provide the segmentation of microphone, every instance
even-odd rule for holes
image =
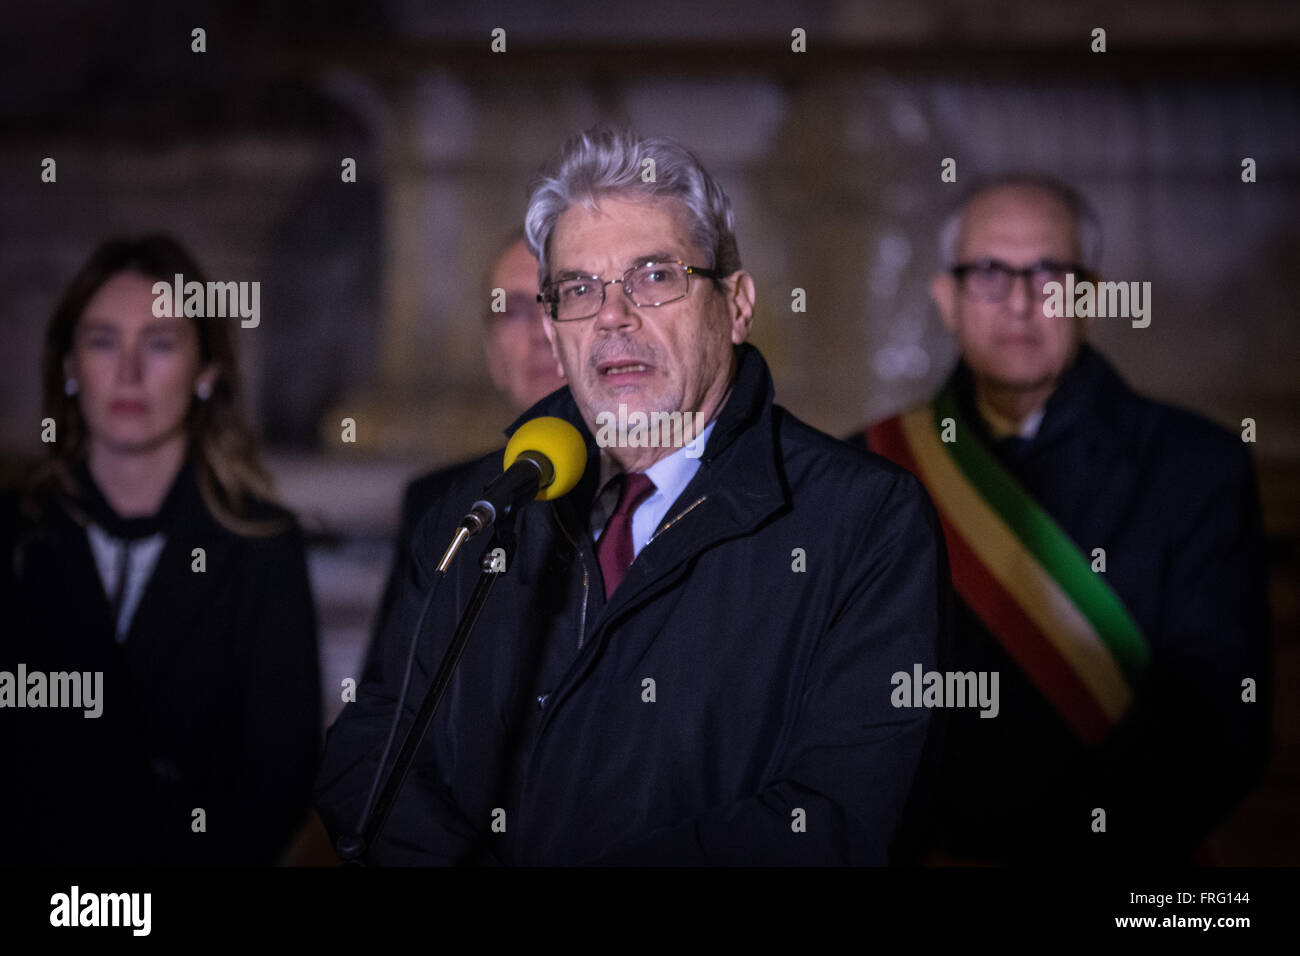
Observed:
[[[492,480],[462,520],[456,536],[439,564],[439,570],[444,570],[463,541],[488,528],[523,504],[533,500],[553,500],[569,492],[580,480],[586,468],[587,448],[580,432],[568,422],[557,417],[545,416],[530,420],[517,429],[506,446],[502,474]]]
[[[508,442],[502,472],[491,482],[461,521],[425,597],[407,655],[406,669],[389,732],[355,833],[341,836],[335,845],[344,862],[358,862],[380,833],[434,716],[484,603],[495,574],[485,565],[442,660],[387,777],[383,774],[406,704],[416,652],[434,596],[458,550],[467,540],[528,501],[550,501],[572,491],[586,470],[586,444],[580,432],[565,420],[544,416],[521,424]]]
[[[418,645],[434,597],[458,549],[467,540],[530,500],[554,500],[574,489],[587,468],[587,446],[579,430],[563,419],[548,416],[532,419],[516,430],[506,446],[502,474],[492,480],[461,522],[439,565],[418,617],[408,653],[405,673],[389,732],[355,833],[341,836],[335,845],[345,862],[359,861],[381,831],[428,729],[487,596],[493,574],[485,566],[417,715],[415,723],[409,728],[387,778],[383,773],[405,707]]]

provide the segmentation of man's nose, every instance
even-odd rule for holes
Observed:
[[[614,330],[639,325],[640,316],[620,280],[611,280],[605,284],[604,297],[601,309],[596,318],[596,323],[599,328]]]
[[[1012,277],[1011,286],[1008,292],[1006,303],[1009,311],[1017,315],[1026,315],[1037,298],[1030,286],[1030,277],[1022,274]]]

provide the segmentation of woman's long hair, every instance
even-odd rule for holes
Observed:
[[[36,464],[28,482],[24,510],[36,518],[54,493],[75,502],[85,496],[76,479],[77,467],[86,457],[87,428],[76,397],[65,394],[65,360],[73,348],[76,327],[89,300],[114,276],[128,271],[171,284],[175,275],[206,284],[205,276],[189,253],[170,236],[156,235],[136,240],[112,239],[99,246],[66,289],[47,327],[43,352],[42,383],[44,415],[56,422],[58,440],[48,444],[45,457]],[[206,401],[193,396],[185,425],[188,435],[187,455],[194,468],[198,486],[208,510],[221,525],[240,535],[265,536],[284,530],[288,520],[269,520],[250,513],[255,500],[275,504],[271,481],[260,463],[255,443],[243,420],[238,362],[228,318],[191,316],[197,331],[200,367],[214,364],[220,373]]]

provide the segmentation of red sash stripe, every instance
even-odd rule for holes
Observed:
[[[1073,669],[1034,622],[1025,614],[1015,599],[986,568],[971,545],[956,529],[936,498],[935,503],[945,535],[954,587],[962,598],[1084,742],[1093,745],[1100,743],[1112,724]],[[868,428],[867,439],[870,447],[924,480],[909,447],[898,418],[892,418]]]

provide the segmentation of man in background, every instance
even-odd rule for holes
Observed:
[[[1095,279],[1101,232],[1090,207],[1072,188],[1040,177],[1015,176],[979,188],[949,217],[941,237],[944,268],[933,280],[931,294],[961,353],[958,366],[931,404],[880,423],[856,438],[915,472],[928,487],[943,521],[958,600],[952,637],[956,671],[1000,674],[1000,710],[992,720],[971,709],[954,712],[938,792],[938,849],[946,857],[1002,862],[1138,859],[1186,863],[1259,781],[1269,755],[1272,711],[1271,652],[1260,517],[1252,462],[1241,437],[1191,413],[1138,396],[1084,339],[1086,322],[1046,308],[1053,283]]]
[[[544,311],[537,299],[537,259],[529,252],[522,227],[511,232],[502,242],[493,263],[483,301],[483,343],[487,367],[494,387],[508,398],[512,412],[518,414],[563,385],[563,378],[543,328]],[[381,632],[394,599],[397,584],[408,560],[413,532],[421,517],[451,481],[472,466],[473,462],[465,462],[422,475],[409,483],[405,491],[393,563],[376,620],[376,634]]]

